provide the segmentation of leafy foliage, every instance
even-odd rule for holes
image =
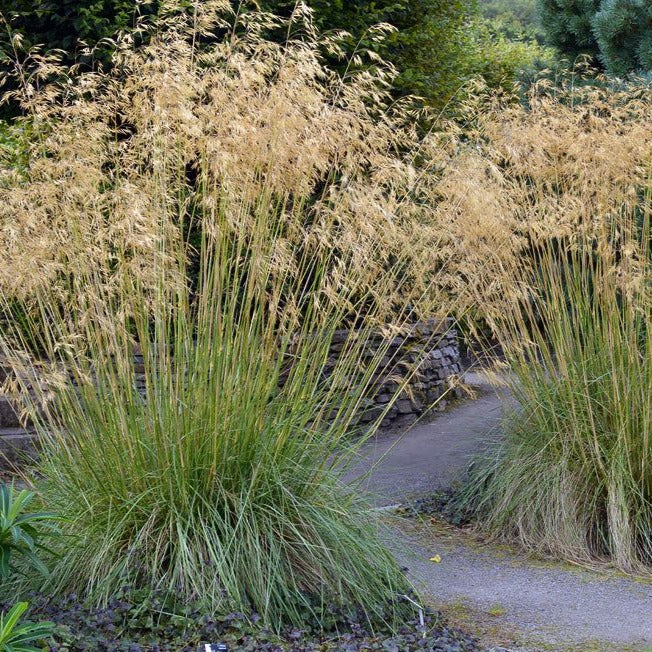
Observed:
[[[226,643],[230,649],[245,652],[356,652],[365,650],[451,652],[479,652],[480,646],[473,638],[458,630],[448,626],[438,614],[426,610],[424,628],[419,625],[415,613],[393,632],[380,622],[374,623],[373,632],[363,612],[345,614],[333,604],[328,616],[319,622],[309,619],[302,628],[288,628],[277,634],[263,628],[258,614],[231,612],[215,617],[206,615],[198,605],[180,605],[161,594],[146,594],[125,588],[121,590],[103,607],[93,608],[79,603],[75,596],[54,600],[42,595],[30,595],[33,612],[54,623],[53,648],[61,652],[96,652],[103,649],[112,652],[196,652],[203,643]],[[5,607],[0,599],[0,609]]]
[[[481,15],[491,24],[492,28],[510,39],[533,41],[543,45],[545,37],[545,33],[541,27],[538,15],[536,0],[480,0],[479,7]]]
[[[52,634],[54,627],[53,623],[47,622],[19,624],[19,620],[29,606],[26,602],[20,602],[12,607],[6,614],[0,611],[0,652],[40,652],[41,648],[38,648],[31,644],[48,638]]]
[[[551,53],[535,42],[530,32],[508,33],[497,20],[488,22],[479,14],[476,0],[356,0],[352,1],[314,0],[309,3],[315,11],[315,20],[322,30],[344,29],[350,32],[349,52],[364,46],[373,50],[396,67],[399,73],[393,83],[394,92],[399,95],[411,94],[424,98],[430,107],[452,113],[467,96],[469,82],[482,78],[487,86],[494,89],[511,89],[512,85],[526,73],[545,66],[551,59]],[[397,29],[381,41],[372,39],[371,25],[387,23]],[[273,11],[288,11],[289,0],[267,0],[265,5]]]
[[[529,66],[539,53],[520,44],[510,49],[504,39],[495,39],[494,33],[520,41],[532,40],[531,33],[506,33],[495,21],[488,32],[479,19],[475,0],[313,0],[308,3],[313,10],[315,24],[322,31],[345,30],[351,33],[347,48],[349,56],[363,49],[372,49],[384,60],[392,63],[400,73],[393,81],[395,95],[411,94],[423,97],[430,106],[441,109],[461,98],[465,84],[480,74],[490,86],[508,84],[516,78],[518,71]],[[120,30],[133,28],[139,16],[158,12],[160,0],[136,5],[129,0],[85,0],[53,5],[24,0],[17,4],[0,0],[0,12],[10,21],[12,30],[23,36],[23,49],[39,44],[46,50],[59,49],[67,54],[67,62],[78,61],[91,65],[94,59],[108,64],[113,46],[110,40]],[[288,16],[295,7],[294,0],[266,0],[260,4],[266,10]],[[372,26],[387,22],[396,30],[381,40]],[[82,42],[94,47],[93,56],[78,58]],[[5,36],[4,51],[14,57],[14,46]],[[276,37],[283,40],[286,35],[281,32]],[[344,63],[342,71],[350,64]]]
[[[34,568],[44,575],[48,576],[48,570],[38,555],[39,551],[48,550],[40,542],[44,535],[51,535],[55,533],[52,527],[53,522],[60,519],[52,512],[29,512],[25,511],[34,498],[34,493],[26,490],[16,491],[13,485],[0,485],[0,581],[7,580],[10,574],[10,562],[12,554],[22,557]],[[44,527],[49,530],[45,533],[40,530]]]
[[[27,153],[29,146],[29,139],[32,134],[29,123],[13,124],[12,122],[0,121],[0,163],[4,169],[12,169],[19,170],[25,167],[27,160]]]
[[[444,106],[473,73],[468,55],[471,44],[467,26],[475,15],[475,0],[312,0],[309,4],[315,13],[315,23],[321,31],[343,29],[351,33],[349,54],[362,47],[376,49],[381,58],[394,64],[400,73],[394,83],[397,94],[418,94],[439,108]],[[72,63],[80,49],[80,41],[94,47],[103,39],[114,38],[119,30],[134,28],[139,16],[158,12],[162,3],[158,0],[141,4],[128,0],[86,0],[43,3],[32,0],[0,0],[0,13],[11,20],[12,29],[23,36],[26,48],[42,43],[45,50],[60,49],[68,54],[67,62]],[[287,16],[295,9],[295,0],[265,0],[260,3],[262,9]],[[373,38],[373,26],[379,23],[389,23],[398,30],[382,43]],[[110,60],[111,45],[108,41],[94,49],[94,57],[106,63]],[[5,37],[2,47],[6,53],[13,53],[13,46]],[[231,3],[241,11],[254,6],[253,2],[239,6],[237,2]],[[285,33],[279,33],[278,38],[285,39]],[[87,56],[82,62],[92,63]],[[179,6],[188,5],[182,1]]]
[[[103,39],[114,37],[119,30],[133,27],[137,16],[142,12],[146,12],[150,3],[137,3],[132,0],[54,0],[47,2],[36,2],[32,0],[0,0],[0,13],[11,25],[14,30],[23,36],[27,48],[42,44],[46,50],[57,49],[70,53],[76,53],[80,47],[80,43],[93,46]],[[3,47],[11,52],[11,43],[5,40]]]
[[[502,25],[495,22],[476,20],[471,31],[475,43],[474,62],[473,68],[489,89],[497,90],[502,89],[508,92],[512,91],[517,82],[523,83],[527,87],[543,69],[555,66],[556,54],[551,48],[542,46],[535,40],[520,36],[514,37],[504,33]]]
[[[457,93],[472,73],[472,60],[468,55],[471,45],[469,26],[475,15],[474,4],[471,0],[365,0],[343,1],[317,0],[310,4],[315,8],[318,22],[322,29],[342,28],[352,32],[354,40],[361,40],[361,44],[369,44],[367,35],[370,25],[386,22],[398,29],[377,48],[381,57],[393,63],[400,73],[394,84],[400,94],[414,94],[424,97],[434,106],[442,107]]]

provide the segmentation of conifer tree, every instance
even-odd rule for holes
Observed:
[[[600,11],[593,18],[593,29],[600,51],[600,57],[605,67],[610,73],[621,76],[637,71],[652,71],[652,2],[648,0],[602,0]]]
[[[548,40],[564,54],[572,58],[585,54],[590,55],[611,74],[623,76],[631,72],[652,71],[652,0],[538,0],[539,15]]]
[[[592,29],[592,20],[600,8],[601,0],[538,0],[538,6],[540,21],[546,33],[548,42],[559,49],[561,53],[573,59],[581,54],[586,54],[596,57],[599,53],[599,48]]]

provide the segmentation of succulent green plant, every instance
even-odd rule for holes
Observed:
[[[28,564],[44,575],[48,575],[48,569],[39,556],[39,551],[52,552],[39,541],[46,535],[52,536],[58,534],[54,522],[59,520],[58,516],[51,512],[26,512],[28,506],[33,500],[36,494],[25,489],[17,491],[13,485],[0,485],[0,581],[8,579],[11,571],[10,564],[12,554],[18,555],[26,560]]]
[[[0,652],[39,652],[40,649],[31,644],[44,639],[52,634],[54,626],[51,622],[31,623],[19,623],[20,619],[28,607],[28,603],[20,602],[13,606],[6,614],[0,613]]]

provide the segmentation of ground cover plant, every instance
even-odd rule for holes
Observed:
[[[168,596],[147,594],[125,588],[105,606],[100,608],[81,606],[74,597],[55,601],[43,596],[30,595],[31,611],[49,619],[54,625],[49,649],[60,651],[91,652],[102,650],[113,652],[194,652],[208,642],[221,642],[231,649],[252,652],[297,652],[379,650],[428,650],[432,652],[477,652],[481,646],[471,637],[445,623],[438,613],[427,611],[422,626],[415,614],[393,632],[381,627],[372,630],[363,612],[347,613],[334,609],[328,618],[316,622],[309,619],[299,628],[287,627],[280,634],[261,626],[257,615],[234,612],[211,616],[206,614],[199,605],[172,605]],[[0,600],[0,609],[5,607]]]
[[[381,346],[371,360],[364,356],[365,341],[391,321],[397,334],[405,321],[450,312],[452,289],[461,304],[482,286],[480,274],[471,285],[455,254],[454,219],[435,209],[440,175],[432,173],[452,139],[419,134],[408,102],[395,102],[389,110],[392,69],[370,54],[375,64],[342,77],[324,66],[321,52],[340,53],[337,37],[318,38],[308,9],[300,4],[288,22],[264,13],[233,14],[230,2],[201,2],[187,13],[172,4],[138,49],[128,35],[117,44],[112,69],[69,78],[54,58],[31,53],[32,67],[20,66],[21,100],[33,137],[24,165],[3,168],[0,239],[7,263],[0,271],[5,328],[0,343],[9,373],[5,389],[19,393],[44,445],[34,482],[46,506],[60,514],[66,542],[43,589],[55,597],[76,594],[79,600],[105,605],[125,586],[172,593],[186,603],[201,601],[207,614],[256,611],[264,623],[275,629],[350,606],[390,621],[403,611],[407,582],[379,538],[379,525],[361,495],[339,480],[357,447],[349,439],[376,370],[394,371]],[[336,365],[324,372],[332,332],[344,325],[353,330]],[[486,233],[472,261],[494,264],[497,246]],[[262,38],[270,30],[287,29],[287,42],[277,43]]]

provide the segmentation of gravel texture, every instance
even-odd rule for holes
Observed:
[[[621,652],[625,649],[644,652],[652,646],[652,583],[638,581],[606,572],[601,573],[533,559],[515,550],[494,547],[468,537],[465,533],[435,526],[423,525],[408,535],[405,526],[392,545],[400,562],[406,566],[416,586],[437,605],[465,606],[480,615],[484,614],[496,625],[517,633],[515,639],[530,643],[536,650],[537,642],[548,649],[563,650],[576,644],[594,647]],[[436,554],[442,560],[437,563],[430,561]]]
[[[493,388],[477,374],[467,376],[472,383],[476,397],[472,400],[465,399],[451,405],[443,412],[437,413],[403,433],[381,431],[360,450],[358,464],[348,472],[347,479],[352,480],[368,473],[361,483],[362,489],[371,493],[377,506],[391,505],[447,487],[464,474],[472,457],[482,451],[490,439],[496,437],[503,415],[504,401],[510,400],[504,388]]]
[[[463,531],[432,526],[408,535],[409,526],[402,524],[396,527],[390,541],[400,562],[407,567],[415,584],[436,605],[455,610],[461,605],[481,618],[483,614],[491,621],[493,629],[512,632],[509,652],[540,650],[558,652],[569,650],[581,652],[652,652],[652,583],[607,572],[592,572],[561,563],[537,561],[521,553],[469,539]],[[476,375],[469,377],[478,392],[478,400],[461,402],[400,438],[384,434],[368,445],[356,470],[358,474],[370,472],[362,484],[374,493],[377,506],[390,505],[407,501],[421,513],[445,511],[445,497],[434,492],[448,488],[464,476],[470,457],[481,452],[489,440],[497,438],[504,405],[511,399],[504,389],[494,392],[481,377]],[[441,563],[429,561],[437,555],[441,556]]]

